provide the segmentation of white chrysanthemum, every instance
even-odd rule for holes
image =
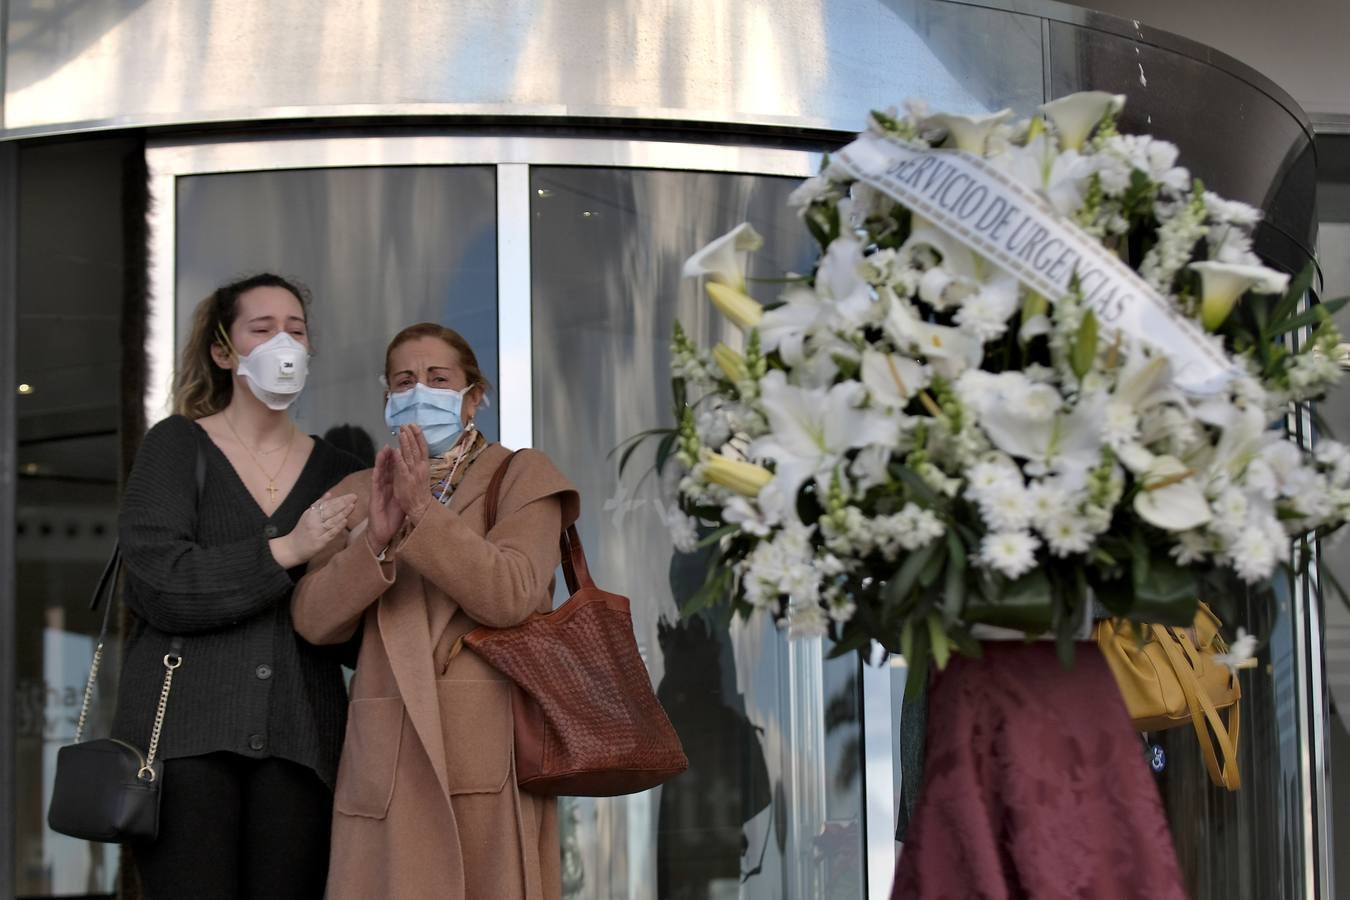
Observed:
[[[1228,488],[1220,493],[1211,504],[1215,516],[1211,526],[1216,532],[1235,532],[1243,526],[1247,520],[1249,505],[1246,495],[1242,491],[1232,488]]]
[[[981,541],[980,562],[1011,579],[1018,578],[1036,566],[1035,552],[1040,542],[1028,532],[995,532],[985,536]]]
[[[1114,449],[1118,449],[1127,444],[1135,441],[1139,434],[1139,418],[1132,406],[1122,401],[1114,400],[1106,405],[1102,428],[1102,436],[1106,443]]]
[[[1031,521],[1039,528],[1043,530],[1042,526],[1061,516],[1066,510],[1071,508],[1067,491],[1054,481],[1046,480],[1028,486],[1027,495],[1030,509]]]
[[[1207,559],[1212,551],[1211,542],[1201,531],[1189,531],[1176,534],[1178,542],[1171,547],[1169,552],[1180,566],[1189,566],[1203,562]]]
[[[1088,552],[1095,536],[1081,516],[1066,511],[1052,518],[1040,529],[1052,554],[1060,558]]]
[[[1010,484],[987,493],[979,503],[984,518],[992,531],[1019,531],[1026,528],[1031,521],[1032,509],[1027,490],[1020,484]]]
[[[1277,552],[1283,548],[1273,543],[1265,529],[1258,526],[1250,526],[1242,530],[1228,547],[1227,558],[1236,573],[1243,581],[1252,584],[1267,580],[1273,572],[1277,561]]]
[[[692,553],[697,549],[698,539],[697,523],[693,518],[683,513],[678,506],[673,504],[665,510],[664,519],[671,536],[673,544],[676,550],[682,553]]]
[[[984,342],[996,339],[1005,333],[1009,320],[1017,310],[1017,292],[1010,290],[982,290],[965,300],[955,315],[955,322],[967,333]]]
[[[1273,500],[1279,496],[1280,490],[1279,480],[1273,468],[1265,459],[1258,458],[1251,461],[1247,466],[1242,475],[1242,482],[1246,489],[1267,500]]]
[[[980,462],[971,467],[967,474],[967,496],[976,502],[995,491],[1011,485],[1020,486],[1023,482],[1016,466],[1008,457],[1000,455]]]
[[[1223,223],[1229,223],[1247,228],[1254,226],[1261,220],[1262,214],[1260,210],[1242,202],[1226,199],[1212,192],[1206,191],[1203,197],[1206,209],[1212,221]]]

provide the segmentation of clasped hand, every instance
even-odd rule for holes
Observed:
[[[399,430],[397,446],[382,448],[376,458],[372,480],[368,532],[371,545],[377,553],[392,541],[406,521],[418,522],[430,504],[430,451],[420,428],[415,425],[402,425]]]

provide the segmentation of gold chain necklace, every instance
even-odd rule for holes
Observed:
[[[276,496],[279,491],[275,484],[276,477],[285,469],[294,441],[294,437],[296,430],[293,422],[286,448],[286,453],[279,468],[273,473],[269,474],[263,466],[255,451],[244,442],[226,413],[222,411],[221,415],[237,441],[248,453],[259,470],[268,480],[268,484],[265,489],[269,497],[269,501],[275,503]]]

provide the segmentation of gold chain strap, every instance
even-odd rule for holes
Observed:
[[[138,772],[138,778],[148,782],[153,782],[156,776],[153,768],[170,691],[174,671],[183,664],[181,655],[169,653],[164,656],[163,661],[166,670],[161,693],[158,703],[145,763]]]

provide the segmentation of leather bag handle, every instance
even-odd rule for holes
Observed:
[[[1204,761],[1212,782],[1233,792],[1240,787],[1240,774],[1237,763],[1237,747],[1240,725],[1238,705],[1234,705],[1227,727],[1210,698],[1200,687],[1195,671],[1179,644],[1186,639],[1185,629],[1170,629],[1163,629],[1158,641],[1172,666],[1187,702]],[[1219,752],[1215,750],[1215,741],[1219,746]],[[1221,766],[1218,756],[1223,757]]]
[[[560,558],[565,581],[570,595],[575,594],[583,588],[594,586],[579,534],[574,524],[569,524],[559,536]],[[495,526],[499,506],[501,486],[508,468],[519,451],[511,451],[494,472],[487,488],[484,505],[484,532],[485,536]]]

